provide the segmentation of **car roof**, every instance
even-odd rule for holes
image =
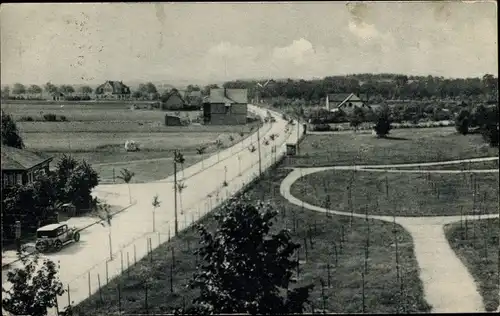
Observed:
[[[65,225],[67,224],[65,223],[54,223],[56,224],[51,224],[43,226],[37,229],[37,231],[52,231]]]

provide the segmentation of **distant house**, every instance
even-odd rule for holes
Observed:
[[[35,177],[36,172],[40,171],[49,172],[49,165],[53,158],[44,156],[24,149],[20,149],[3,145],[1,147],[1,171],[2,185],[6,186],[18,184],[25,184],[33,181]]]
[[[131,92],[129,87],[125,85],[122,81],[108,81],[103,84],[99,86],[95,89],[95,95],[97,99],[129,99],[131,95]]]
[[[203,100],[203,112],[204,124],[211,125],[235,125],[246,124],[247,120],[247,114],[248,100],[247,89],[229,89],[224,88],[220,89],[210,89],[210,95]]]
[[[351,112],[357,107],[365,109],[370,109],[369,105],[366,104],[366,100],[362,100],[360,97],[353,93],[338,93],[336,94],[327,94],[326,99],[326,109],[331,112],[334,112],[342,109],[344,112],[349,113]]]
[[[185,100],[183,98],[177,89],[172,89],[164,99],[162,99],[162,109],[167,110],[179,110],[184,108],[186,104]]]
[[[50,93],[49,92],[48,99],[48,100],[55,101],[61,101],[65,100],[65,95],[62,93],[58,91]]]
[[[188,105],[193,106],[200,106],[201,108],[203,101],[203,99],[201,91],[197,90],[199,91],[186,91],[184,95],[184,99],[187,103]]]

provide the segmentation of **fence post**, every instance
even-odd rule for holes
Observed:
[[[98,276],[98,282],[99,294],[101,303],[103,303],[102,291],[101,287],[100,276],[98,273],[97,278]]]
[[[130,274],[130,262],[129,257],[129,253],[127,250],[127,273],[129,277]]]
[[[175,292],[173,290],[173,264],[171,264],[170,267],[170,289],[171,293]]]
[[[68,283],[67,286],[67,292],[68,302],[68,306],[71,306],[71,302],[70,291],[70,287]]]
[[[123,255],[123,250],[120,250],[121,262],[121,273],[125,272],[124,271]]]
[[[106,272],[106,284],[110,283],[109,282],[109,276],[108,269],[109,271],[108,265],[109,261],[107,259],[106,262],[106,266],[105,264]]]
[[[161,239],[160,232],[157,232],[158,240],[158,245],[159,247],[161,243]]]
[[[135,242],[133,246],[134,254],[134,264],[136,264],[136,247]]]
[[[91,283],[90,274],[90,270],[88,273],[88,287],[89,299],[91,295]]]
[[[121,292],[120,283],[119,281],[117,285],[118,295],[118,310],[120,316],[121,314],[121,309],[122,311],[121,304]]]

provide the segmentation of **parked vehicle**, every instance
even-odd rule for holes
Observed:
[[[37,251],[41,252],[45,252],[51,250],[59,251],[64,245],[72,241],[78,242],[80,239],[80,233],[75,227],[69,228],[67,224],[63,223],[57,223],[55,224],[50,224],[39,228],[36,233],[37,237],[36,243],[36,247]]]

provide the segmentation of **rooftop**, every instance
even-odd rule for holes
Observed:
[[[28,150],[15,148],[13,147],[2,145],[1,148],[1,170],[26,170],[31,168],[48,160],[52,160],[52,157],[45,156],[45,155],[32,152]]]
[[[210,89],[210,95],[204,99],[204,102],[211,103],[215,103],[248,104],[247,89],[227,89],[222,88],[218,89]]]

